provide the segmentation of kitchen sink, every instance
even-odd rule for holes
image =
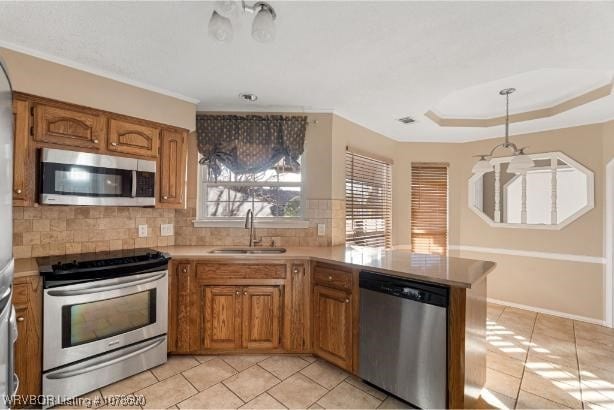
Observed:
[[[286,248],[274,247],[252,247],[238,248],[215,248],[208,253],[217,254],[280,254],[286,252]]]

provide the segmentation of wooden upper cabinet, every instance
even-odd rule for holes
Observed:
[[[14,129],[13,178],[13,205],[24,206],[31,205],[34,196],[32,178],[34,170],[32,166],[29,130],[29,105],[28,101],[20,99],[13,99],[13,106]]]
[[[187,149],[186,133],[173,131],[165,129],[161,132],[160,145],[159,168],[159,202],[162,206],[169,207],[181,207],[183,203],[185,180]]]
[[[346,370],[352,371],[353,344],[352,339],[352,311],[351,294],[343,291],[322,286],[314,286],[313,324],[314,336],[313,345],[315,354]]]
[[[280,321],[281,317],[280,302],[280,291],[279,287],[256,286],[244,287],[243,292],[242,347],[249,349],[274,349],[279,346],[280,336]]]
[[[106,133],[106,125],[105,116],[92,110],[82,109],[75,107],[61,104],[55,105],[51,105],[40,103],[34,103],[33,107],[34,113],[33,136],[35,141],[40,142],[97,150],[104,146],[103,144]]]
[[[241,309],[242,295],[241,288],[232,286],[203,286],[204,298],[204,303],[200,303],[200,306],[204,306],[204,348],[209,349],[236,349],[241,347]]]
[[[109,128],[107,144],[107,149],[110,151],[124,154],[149,157],[157,157],[158,153],[158,148],[160,128],[135,121],[115,118],[109,118]]]

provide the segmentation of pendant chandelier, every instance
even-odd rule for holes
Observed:
[[[472,171],[475,174],[483,174],[494,170],[494,168],[490,161],[493,157],[493,155],[497,149],[502,148],[512,150],[512,158],[507,168],[507,173],[518,174],[523,173],[534,166],[534,160],[523,152],[526,147],[519,148],[513,143],[509,141],[509,98],[512,93],[516,91],[514,88],[507,88],[500,91],[499,94],[506,97],[505,137],[504,142],[493,147],[489,154],[479,154],[475,156],[479,158],[477,163],[473,166]]]

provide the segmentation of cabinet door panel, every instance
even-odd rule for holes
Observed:
[[[21,302],[15,304],[18,333],[18,338],[15,344],[15,371],[19,378],[19,386],[17,394],[23,397],[30,395],[41,395],[42,340],[42,280],[38,277],[17,278],[13,287],[28,291],[26,298],[21,298]]]
[[[204,308],[204,347],[208,349],[231,349],[240,348],[241,342],[241,295],[240,288],[234,287],[223,287],[203,286]]]
[[[352,367],[352,320],[351,295],[345,292],[338,290],[317,285],[314,289],[314,350],[316,354],[333,363],[341,367],[351,371]]]
[[[66,107],[54,106],[37,103],[34,106],[34,140],[54,144],[93,149],[98,150],[102,147],[103,139],[106,133],[105,117],[101,114]]]
[[[260,348],[273,349],[279,347],[280,307],[280,287],[254,286],[243,288],[243,309],[242,330],[243,348]]]
[[[14,160],[13,167],[13,195],[14,205],[18,205],[22,206],[31,204],[34,194],[31,183],[32,179],[33,166],[31,159],[31,148],[29,130],[29,105],[27,101],[19,99],[13,99],[13,106],[14,128],[14,149],[13,156]]]
[[[161,136],[159,164],[159,203],[166,207],[181,207],[183,202],[185,180],[186,158],[187,154],[186,147],[186,134],[163,129]]]
[[[160,130],[157,127],[144,125],[123,120],[112,118],[109,121],[109,131],[107,149],[111,151],[131,155],[151,157],[157,157]]]

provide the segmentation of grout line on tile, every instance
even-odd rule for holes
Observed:
[[[514,408],[518,407],[517,406],[520,393],[522,386],[527,365],[528,357],[529,353],[531,350],[536,321],[537,321],[537,315],[536,315],[534,320],[533,321],[531,333],[529,340],[529,344],[527,352],[524,360],[522,372],[520,379],[520,383],[516,395],[515,399]],[[505,307],[504,311],[507,309]]]

